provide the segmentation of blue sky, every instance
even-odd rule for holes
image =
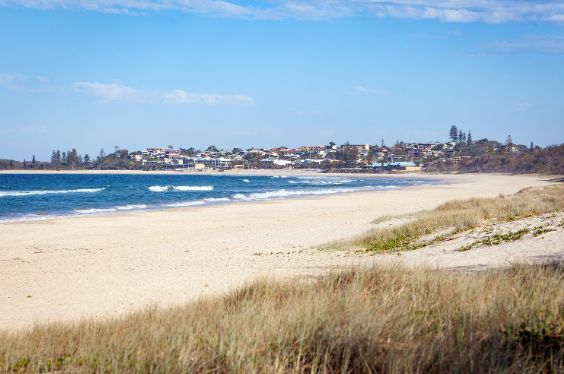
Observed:
[[[367,143],[442,140],[446,139],[451,124],[472,132],[474,139],[486,137],[503,140],[510,134],[515,142],[544,145],[564,142],[564,1],[473,0],[391,0],[338,1],[326,0],[285,1],[143,0],[0,0],[0,158],[30,159],[34,153],[38,159],[48,159],[52,149],[76,148],[83,154],[119,146],[133,150],[150,146],[203,147],[213,144],[220,147],[325,144],[330,141]]]

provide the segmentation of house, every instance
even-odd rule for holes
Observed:
[[[370,150],[370,146],[367,144],[344,144],[340,146],[341,149],[346,150],[354,150],[358,152],[368,151]]]

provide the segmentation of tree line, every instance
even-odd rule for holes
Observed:
[[[58,150],[53,150],[51,157],[51,165],[56,166],[64,165],[74,167],[86,164],[87,166],[90,162],[90,156],[87,154],[84,155],[84,157],[79,154],[76,149],[73,148],[72,150],[68,150],[67,152]]]
[[[503,152],[482,154],[467,158],[463,158],[457,163],[434,163],[427,165],[426,170],[432,172],[450,172],[473,173],[502,173],[525,174],[543,174],[564,175],[564,144],[544,148],[536,147],[519,152]]]

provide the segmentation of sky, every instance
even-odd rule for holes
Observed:
[[[510,133],[515,143],[543,145],[564,143],[564,1],[546,0],[338,0],[257,0],[253,1],[231,0],[0,0],[0,158],[48,160],[53,149],[76,149],[83,154],[97,155],[101,147],[110,152],[116,146],[133,150],[155,146],[236,148],[311,145],[348,142],[367,144],[446,140],[451,125],[472,133],[473,139],[488,138],[504,141]]]

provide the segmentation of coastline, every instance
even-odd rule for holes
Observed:
[[[70,175],[74,174],[85,175],[178,175],[195,175],[218,176],[224,175],[243,176],[279,176],[283,175],[294,176],[314,176],[318,175],[329,176],[351,176],[374,177],[388,177],[392,176],[401,178],[408,177],[451,175],[457,175],[455,174],[425,173],[421,172],[400,172],[377,174],[379,173],[324,173],[318,170],[306,169],[231,169],[221,172],[212,170],[202,171],[173,171],[157,170],[153,171],[133,170],[92,170],[88,169],[66,170],[19,170],[21,169],[9,170],[5,169],[0,171],[0,175],[4,174],[35,175]]]
[[[227,174],[223,173],[207,174],[176,174],[175,176],[207,178],[203,182],[198,178],[182,180],[182,188],[188,190],[194,186],[185,186],[186,183],[204,183],[206,190],[212,191],[230,179],[259,177],[267,180],[280,177],[279,181],[289,180],[291,184],[286,184],[262,186],[258,184],[255,192],[251,189],[235,190],[230,194],[221,193],[215,196],[199,196],[173,200],[151,200],[148,196],[137,195],[137,200],[120,200],[115,198],[106,204],[86,208],[79,205],[66,211],[50,211],[46,208],[39,212],[29,211],[25,214],[0,217],[0,224],[91,216],[106,216],[131,212],[146,212],[165,211],[171,209],[205,207],[239,203],[261,202],[275,200],[311,198],[342,194],[377,191],[383,192],[392,189],[406,188],[423,184],[433,184],[445,182],[437,177],[422,178],[417,174],[405,174],[400,177],[390,174],[368,174],[360,175],[307,173],[302,171],[298,173],[263,173],[266,169],[254,174]],[[140,174],[86,173],[70,174],[21,173],[17,174],[0,174],[0,180],[5,175],[102,176],[138,175],[145,177],[167,177],[167,180],[156,179],[152,181],[155,185],[141,188],[144,194],[146,188],[154,192],[163,192],[161,184],[175,184],[174,178],[169,178],[170,174]],[[101,192],[111,185],[117,188],[111,180],[106,184],[82,185],[73,189],[54,188],[56,193],[85,192]],[[22,188],[15,191],[0,192],[0,196],[20,196],[28,193],[40,195],[48,194],[36,185],[34,187]],[[310,178],[323,178],[333,178],[331,182],[322,182],[310,185]],[[387,186],[388,181],[394,183]],[[52,204],[58,204],[56,199]],[[223,177],[228,180],[220,181]],[[248,184],[249,180],[243,179]],[[302,184],[301,179],[306,180]],[[358,182],[353,184],[347,182]]]
[[[320,251],[315,248],[325,243],[358,235],[374,227],[373,220],[384,215],[408,214],[425,209],[431,209],[448,200],[473,197],[485,197],[514,193],[523,188],[548,185],[543,176],[465,175],[429,175],[430,178],[444,180],[444,184],[411,187],[382,192],[359,192],[301,198],[138,212],[126,212],[100,216],[67,217],[51,220],[15,222],[0,225],[0,271],[3,275],[0,291],[0,329],[28,328],[37,322],[58,321],[74,321],[84,318],[108,318],[140,309],[152,304],[173,305],[230,290],[258,277],[285,277],[318,275],[329,270],[352,266],[369,266],[384,258],[334,251]],[[480,258],[468,258],[469,262],[481,262]]]

